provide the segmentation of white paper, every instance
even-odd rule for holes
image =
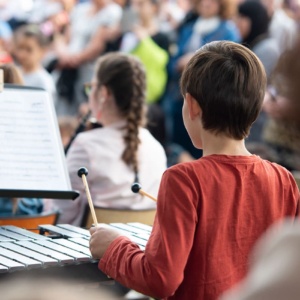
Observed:
[[[67,172],[65,160],[55,112],[52,101],[46,91],[38,90],[5,88],[0,95],[0,189],[14,189],[58,191],[70,191],[71,187],[68,173]]]

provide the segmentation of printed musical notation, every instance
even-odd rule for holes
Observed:
[[[0,182],[0,189],[57,190],[70,190],[70,184],[65,165],[63,152],[53,104],[45,91],[41,90],[13,89],[10,88],[3,91],[0,95]]]

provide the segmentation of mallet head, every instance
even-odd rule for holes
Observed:
[[[131,187],[132,192],[136,193],[140,193],[139,192],[141,188],[141,185],[138,183],[134,183]]]
[[[83,175],[87,176],[88,174],[88,169],[84,167],[83,167],[79,169],[77,175],[78,173],[78,175],[81,179],[82,175]]]

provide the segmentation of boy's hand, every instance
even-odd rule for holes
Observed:
[[[90,228],[91,237],[90,240],[90,250],[93,257],[94,258],[98,258],[98,259],[102,257],[110,244],[117,238],[122,235],[116,230],[114,230],[110,228],[106,228],[105,225],[97,225],[99,226]]]

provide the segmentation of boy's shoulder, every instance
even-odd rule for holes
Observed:
[[[170,174],[188,174],[198,172],[202,170],[200,169],[204,169],[207,168],[210,163],[209,161],[204,159],[205,158],[198,158],[200,159],[196,159],[193,161],[179,163],[172,166],[167,169],[166,172]]]
[[[290,177],[293,177],[292,173],[284,167],[274,162],[268,161],[270,160],[261,159],[261,161],[263,164],[267,169],[268,170],[272,170],[277,173],[283,175]]]
[[[273,173],[277,173],[277,175],[288,177],[291,177],[292,175],[286,168],[276,163],[263,159],[258,156],[254,155],[250,156],[238,156],[216,155],[211,155],[209,156],[203,157],[196,160],[190,162],[180,163],[173,166],[168,169],[168,172],[185,174],[204,172],[210,171],[211,172],[217,172],[221,169],[226,169],[233,166],[236,168],[238,168],[245,165],[252,166],[256,165],[260,168],[264,169],[270,173],[270,175]]]

